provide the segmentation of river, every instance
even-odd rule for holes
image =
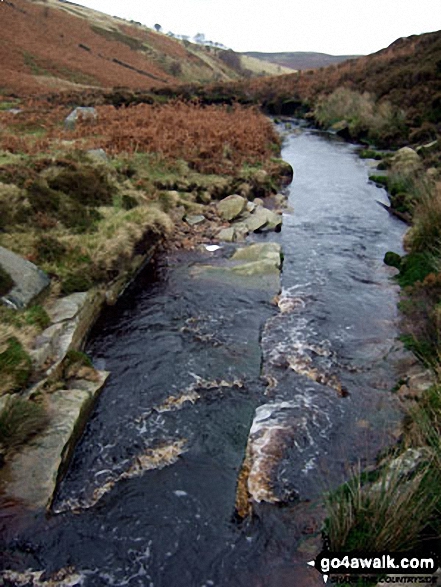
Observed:
[[[305,587],[323,583],[316,571],[305,564],[319,542],[322,512],[317,498],[365,465],[372,464],[378,451],[393,442],[402,414],[391,390],[396,380],[393,357],[397,334],[397,289],[383,260],[386,250],[400,251],[405,226],[376,202],[386,200],[385,192],[368,182],[368,165],[357,157],[354,147],[331,136],[294,126],[285,138],[282,156],[295,168],[281,233],[256,236],[254,240],[279,242],[284,252],[282,290],[275,306],[264,289],[243,287],[201,277],[197,268],[209,262],[221,266],[237,245],[225,245],[213,253],[205,250],[169,255],[145,270],[114,307],[109,308],[95,326],[86,348],[96,366],[112,372],[58,492],[50,516],[39,515],[19,529],[9,528],[3,539],[2,565],[20,571],[45,569],[47,575],[70,566],[79,578],[68,584],[89,586],[172,587]],[[248,444],[256,496],[265,496],[252,515],[242,520],[235,509],[238,478]],[[5,585],[32,585],[18,579]]]

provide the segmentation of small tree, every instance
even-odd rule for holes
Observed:
[[[162,26],[159,24],[155,24],[154,27],[157,32],[160,32],[162,30]]]

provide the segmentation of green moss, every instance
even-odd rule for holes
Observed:
[[[10,376],[12,379],[11,385],[12,389],[20,389],[26,385],[31,375],[31,360],[16,337],[10,337],[7,341],[7,347],[4,351],[0,353],[0,373],[5,376]]]
[[[383,175],[370,175],[369,178],[369,180],[375,183],[380,186],[387,187],[387,176]]]
[[[384,259],[384,263],[389,266],[395,267],[399,269],[400,269],[401,263],[401,256],[394,252],[388,251],[385,255]]]
[[[369,159],[380,160],[383,158],[383,154],[381,152],[371,149],[364,149],[359,152],[359,157],[363,159]]]
[[[13,449],[23,444],[30,438],[42,430],[47,425],[48,419],[43,406],[35,402],[19,398],[9,399],[4,408],[0,413],[0,444],[6,449]]]

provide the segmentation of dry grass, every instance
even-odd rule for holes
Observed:
[[[405,468],[386,466],[380,473],[379,479],[374,483],[364,483],[360,474],[333,493],[329,494],[326,499],[328,514],[326,533],[330,543],[330,549],[334,552],[360,551],[371,552],[394,552],[413,548],[433,512],[439,498],[435,490],[440,479],[429,463],[424,463],[411,476]]]
[[[111,106],[98,106],[98,117],[96,121],[83,121],[72,135],[77,139],[87,137],[92,146],[101,146],[113,154],[142,152],[155,153],[166,160],[181,159],[187,161],[192,168],[202,173],[233,174],[246,164],[266,161],[278,147],[278,139],[270,122],[255,109],[238,106],[203,106],[192,103],[175,102],[160,106],[141,104],[132,107],[117,109]],[[96,138],[89,138],[92,133]]]

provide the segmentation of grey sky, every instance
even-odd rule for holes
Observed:
[[[76,0],[81,4],[109,14],[140,22],[150,27],[157,23],[163,27],[164,32],[172,31],[177,34],[184,34],[191,37],[197,33],[204,33],[207,39],[221,43],[237,51],[315,51],[336,54],[365,54],[374,52],[389,45],[397,38],[441,29],[441,0],[250,0]]]

